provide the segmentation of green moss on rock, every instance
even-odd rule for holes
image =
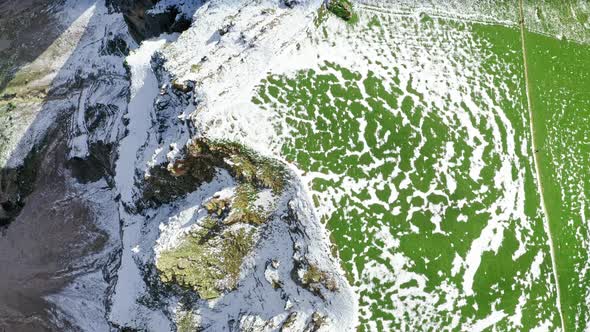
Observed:
[[[322,270],[316,265],[310,264],[307,269],[303,274],[301,281],[304,287],[314,293],[321,295],[322,287],[332,292],[339,290],[337,282],[333,276],[326,272]]]
[[[201,227],[187,234],[176,248],[162,252],[157,260],[156,265],[162,282],[176,284],[182,287],[196,291],[202,299],[213,299],[219,297],[222,292],[235,289],[239,280],[240,268],[244,258],[248,255],[254,244],[253,231],[245,229],[233,230],[226,230],[222,232],[216,232],[217,221],[208,217]]]
[[[316,265],[310,265],[310,266],[304,274],[302,280],[303,284],[317,283],[321,282],[325,277],[325,273],[319,269]]]
[[[222,292],[235,289],[239,280],[241,265],[254,246],[254,235],[258,227],[268,220],[269,214],[264,207],[256,206],[260,191],[266,190],[278,195],[283,191],[287,181],[287,172],[284,166],[276,161],[262,156],[240,144],[227,141],[217,141],[205,139],[197,139],[186,145],[186,157],[168,166],[169,175],[152,182],[152,194],[162,202],[166,198],[173,198],[201,184],[204,179],[213,177],[214,168],[223,168],[235,177],[239,184],[233,197],[229,198],[214,197],[202,205],[209,213],[199,226],[192,230],[183,238],[177,247],[160,253],[156,265],[162,282],[176,285],[195,291],[202,299],[211,299],[219,297]],[[172,190],[175,182],[179,182],[181,190]],[[162,174],[152,171],[152,176]]]
[[[257,226],[265,223],[268,218],[267,213],[261,208],[254,205],[254,203],[258,197],[258,192],[256,188],[250,184],[246,183],[241,185],[236,189],[236,193],[233,199],[231,211],[229,215],[224,221],[225,224],[230,225],[237,223],[243,223]]]
[[[322,314],[317,311],[315,311],[312,315],[310,320],[307,325],[305,331],[317,331],[321,329],[323,327],[327,325],[327,320],[326,316]]]
[[[281,332],[290,330],[295,324],[297,320],[298,314],[297,312],[293,312],[289,314],[283,323],[280,330]]]
[[[206,158],[217,162],[217,164],[226,169],[235,176],[242,182],[249,183],[255,186],[263,188],[272,189],[274,193],[279,193],[285,188],[287,173],[285,167],[276,160],[262,156],[250,149],[239,143],[223,140],[210,140],[201,138],[195,140],[188,145],[187,150],[189,158]]]
[[[327,10],[325,6],[320,6],[314,18],[314,24],[316,28],[319,28],[325,21],[326,20],[328,11]]]
[[[353,16],[352,3],[348,0],[328,0],[327,5],[327,9],[334,14],[339,17],[346,21],[352,20]]]
[[[178,314],[177,315],[176,326],[177,324],[177,332],[192,332],[197,331],[199,330],[199,326],[192,311],[188,311],[186,312],[182,312]]]
[[[231,205],[230,199],[226,199],[214,198],[204,204],[205,209],[207,210],[209,214],[213,214],[219,216],[221,216],[225,214],[229,209]]]
[[[251,207],[253,202],[257,199],[258,193],[255,187],[250,184],[246,183],[239,185],[236,189],[236,193],[233,199],[232,208],[237,209],[247,209]]]
[[[235,289],[239,280],[240,270],[244,259],[253,247],[253,232],[243,229],[227,232],[224,237],[223,258],[225,269],[228,273],[230,289]]]
[[[225,221],[226,224],[230,225],[238,223],[243,223],[253,225],[259,225],[263,224],[267,219],[258,211],[245,210],[243,211],[238,211],[231,214]]]

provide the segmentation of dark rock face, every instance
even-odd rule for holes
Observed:
[[[101,51],[101,55],[106,55],[125,56],[129,55],[129,47],[124,39],[117,35],[103,43]]]
[[[300,0],[283,0],[283,4],[289,8],[293,8],[294,7],[300,3]]]
[[[56,315],[58,311],[44,297],[60,291],[78,275],[101,269],[111,292],[115,273],[120,262],[119,238],[98,222],[109,219],[115,226],[119,224],[118,196],[112,185],[119,142],[125,134],[125,116],[130,90],[129,76],[124,69],[124,59],[139,41],[164,33],[181,32],[190,26],[189,15],[172,6],[153,14],[147,13],[159,0],[105,0],[111,12],[121,13],[129,28],[118,30],[123,20],[109,26],[100,25],[101,16],[96,14],[90,18],[89,29],[85,31],[81,41],[44,94],[40,114],[58,114],[45,129],[39,131],[33,147],[19,167],[0,169],[0,265],[8,268],[0,268],[0,331],[50,331],[81,330]],[[4,93],[3,88],[22,64],[35,60],[72,22],[61,22],[61,16],[56,15],[63,0],[0,0],[0,79],[0,98],[11,99],[14,95]],[[182,85],[180,89],[169,86],[167,92],[158,101],[161,105],[168,103],[172,108],[160,107],[156,116],[157,126],[153,133],[163,143],[187,136],[192,129],[186,120],[179,119],[175,111],[193,104],[192,86]],[[178,195],[191,188],[197,180],[185,181],[187,188],[168,188],[178,180],[166,178],[152,187],[172,191],[171,195]],[[160,196],[168,196],[155,192],[153,202]],[[105,31],[104,35],[92,34],[96,31]],[[195,8],[203,1],[194,0]],[[29,146],[25,140],[19,144]],[[34,122],[44,120],[39,116]]]
[[[38,170],[42,159],[42,154],[37,148],[33,148],[24,161],[23,165],[15,168],[6,168],[0,170],[0,228],[8,225],[17,217],[25,205],[25,200],[28,195],[31,194],[34,188],[34,179],[36,179]]]
[[[151,175],[149,179],[145,182],[142,201],[137,204],[143,203],[149,207],[156,207],[173,201],[181,197],[198,189],[200,185],[206,182],[210,182],[215,176],[215,170],[211,164],[210,160],[201,159],[196,161],[191,165],[195,171],[177,176],[172,175],[167,168],[167,163],[157,166],[150,170]]]
[[[52,14],[54,7],[64,0],[25,0],[21,1],[11,0],[2,0],[0,4],[0,94],[20,67],[34,60],[53,43],[53,42],[65,29],[56,18]]]
[[[90,145],[89,148],[89,157],[83,158],[75,157],[67,161],[67,165],[71,172],[73,177],[77,179],[81,183],[86,183],[99,181],[100,179],[105,178],[110,183],[112,178],[114,175],[114,168],[116,156],[116,146],[112,143],[97,142]]]
[[[181,32],[187,30],[191,23],[191,19],[182,14],[176,7],[172,6],[168,7],[165,11],[155,14],[147,12],[152,9],[160,0],[107,0],[107,5],[114,10],[122,13],[128,26],[130,33],[136,42],[140,43],[143,40],[158,36],[163,33]]]
[[[20,212],[11,225],[3,230],[0,236],[0,265],[4,267],[0,271],[0,331],[37,331],[78,330],[65,321],[60,321],[60,326],[53,326],[51,306],[43,297],[58,291],[67,284],[79,269],[93,268],[80,263],[79,258],[101,250],[107,240],[106,235],[94,223],[94,214],[84,192],[69,185],[70,180],[62,165],[67,149],[64,138],[61,134],[56,134],[56,141],[48,145],[45,151],[37,154],[36,169],[38,174],[33,181],[28,183],[32,191],[26,198],[26,206],[20,206]]]
[[[24,151],[30,151],[19,166],[0,169],[0,265],[6,268],[0,268],[0,331],[75,331],[81,329],[67,322],[65,318],[56,316],[57,310],[45,297],[60,291],[76,276],[101,268],[107,258],[104,248],[112,248],[118,240],[106,232],[97,215],[108,214],[116,225],[119,211],[114,203],[116,194],[110,189],[109,182],[113,172],[117,143],[123,135],[122,118],[126,110],[130,83],[123,67],[124,57],[134,43],[125,31],[114,31],[113,26],[102,25],[101,12],[89,18],[88,29],[83,32],[82,40],[59,70],[39,103],[39,110],[23,140],[16,144]],[[0,39],[20,40],[0,50],[0,97],[6,99],[15,98],[3,92],[3,87],[19,69],[20,63],[35,60],[72,22],[62,20],[59,4],[64,1],[40,0],[0,1]],[[87,153],[72,153],[73,147],[87,146]],[[96,34],[96,27],[105,32],[104,36]],[[35,127],[40,121],[48,126]],[[17,161],[21,158],[19,154],[15,152]],[[92,38],[93,43],[83,43]]]

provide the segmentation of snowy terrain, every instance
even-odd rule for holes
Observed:
[[[513,44],[496,41],[520,35],[518,6],[473,1],[419,2],[354,1],[354,14],[348,22],[328,11],[324,0],[188,1],[67,0],[50,7],[66,26],[60,36],[32,63],[19,68],[7,89],[5,108],[24,109],[5,133],[0,162],[19,181],[27,177],[27,162],[51,155],[61,151],[65,159],[55,167],[64,178],[68,201],[78,194],[92,226],[81,223],[72,232],[106,239],[62,260],[58,270],[64,284],[42,296],[48,303],[48,319],[61,330],[106,331],[241,331],[470,330],[502,329],[561,330],[564,324],[553,245],[533,154],[534,132],[527,111],[520,52]],[[584,42],[586,23],[559,31],[557,20],[534,20],[546,14],[527,6],[524,12],[534,31]],[[28,192],[17,190],[2,205],[2,218],[16,200],[23,212],[35,207],[21,202]],[[185,271],[201,263],[200,250],[213,257],[201,271]],[[227,272],[238,261],[236,282],[230,272],[219,278],[214,272]],[[234,249],[235,233],[244,236]],[[230,249],[239,253],[231,257],[225,255]]]

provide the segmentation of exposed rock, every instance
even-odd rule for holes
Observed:
[[[315,311],[311,316],[310,320],[304,330],[304,332],[313,332],[317,331],[321,328],[327,324],[327,319],[325,315],[323,315],[317,311]]]
[[[21,67],[33,61],[41,55],[58,37],[62,33],[67,22],[60,21],[54,15],[56,6],[50,2],[41,0],[32,0],[28,1],[4,1],[0,2],[0,33],[1,39],[19,42],[13,42],[6,46],[0,49],[0,93],[4,89]]]
[[[182,82],[177,81],[179,80],[174,80],[172,83],[172,87],[176,90],[185,93],[191,92],[194,88],[195,83],[190,81]]]
[[[265,279],[271,284],[273,288],[280,288],[282,283],[280,279],[280,275],[278,272],[279,262],[275,260],[272,261],[267,263],[265,271]]]
[[[351,19],[353,15],[353,11],[352,4],[349,0],[327,0],[327,6],[328,10],[337,16],[347,21]]]
[[[323,298],[327,297],[323,293],[324,290],[334,292],[338,290],[338,285],[336,279],[329,272],[321,270],[317,265],[313,264],[308,264],[304,271],[300,271],[301,277],[301,283],[303,287],[309,290],[313,293]]]
[[[288,7],[291,8],[292,8],[299,4],[300,2],[300,0],[283,0],[283,4]]]
[[[117,154],[114,144],[110,143],[105,144],[101,142],[90,144],[89,149],[89,155],[84,158],[75,157],[68,160],[67,163],[68,167],[71,171],[73,176],[81,183],[95,182],[103,178],[108,177],[107,181],[111,181],[110,177],[114,176],[114,164]]]
[[[186,312],[182,312],[178,314],[177,322],[176,326],[177,328],[177,332],[193,332],[202,330],[199,325],[194,313],[191,310]]]
[[[26,198],[34,190],[38,172],[44,155],[44,149],[33,148],[26,157],[23,164],[14,168],[5,168],[0,170],[0,228],[9,225],[19,214],[25,205]]]
[[[245,314],[240,317],[238,329],[241,332],[257,332],[268,331],[272,330],[273,325],[271,321],[264,320],[264,319],[257,315],[251,315]]]
[[[219,230],[216,219],[206,219],[204,223],[196,230],[189,233],[176,248],[161,253],[156,264],[163,282],[175,284],[196,291],[201,298],[207,300],[216,298],[224,291],[229,291],[235,289],[239,280],[240,268],[245,256],[249,254],[254,244],[253,230],[247,228]]]
[[[229,32],[231,32],[230,31],[234,25],[235,24],[231,21],[222,26],[218,31],[219,35],[222,36],[223,36]]]
[[[211,181],[215,174],[215,168],[216,164],[210,160],[204,158],[200,159],[192,159],[184,161],[178,161],[173,164],[172,167],[168,167],[168,163],[163,163],[149,170],[149,175],[144,182],[143,198],[141,204],[148,206],[156,206],[167,203],[196,190],[201,184]]]
[[[125,39],[118,35],[116,35],[112,39],[108,39],[105,43],[103,40],[103,45],[101,49],[101,55],[105,55],[126,56],[129,55],[129,47]]]
[[[149,175],[145,182],[144,200],[158,204],[169,202],[174,199],[195,190],[199,185],[212,179],[215,173],[215,167],[226,169],[241,181],[252,185],[256,187],[272,189],[275,193],[281,193],[287,181],[285,168],[276,161],[257,155],[251,150],[237,143],[224,141],[216,141],[200,138],[191,142],[184,150],[185,158],[177,160],[167,165],[162,164],[150,170]],[[246,210],[244,205],[238,209]],[[247,189],[243,194],[248,195]],[[249,214],[247,210],[243,212]]]
[[[150,11],[160,0],[107,0],[107,5],[117,11],[122,12],[130,32],[137,43],[164,33],[183,32],[191,25],[191,18],[180,12],[176,6],[170,6],[164,12],[152,13]]]
[[[92,264],[102,265],[107,257],[99,252],[113,243],[97,221],[99,213],[116,217],[112,212],[112,197],[106,192],[91,197],[85,190],[98,190],[93,185],[82,189],[72,186],[66,169],[63,164],[67,150],[63,135],[56,133],[55,142],[48,146],[46,153],[37,153],[38,162],[35,163],[37,175],[27,180],[27,186],[32,186],[32,191],[27,195],[26,202],[12,223],[0,235],[1,265],[11,267],[0,270],[0,330],[13,331],[38,331],[77,330],[75,323],[65,319],[56,326],[48,313],[47,309],[56,310],[47,300],[47,295],[59,292],[71,282],[74,276],[95,268]],[[79,288],[79,299],[84,298],[86,289]],[[84,259],[91,255],[95,258],[91,262]],[[102,210],[97,213],[94,208]]]
[[[294,326],[296,322],[298,317],[298,313],[296,312],[291,312],[287,317],[283,323],[282,323],[280,331],[282,332],[286,332],[291,330]]]
[[[204,206],[210,215],[211,214],[218,216],[222,216],[228,212],[230,208],[231,204],[230,200],[228,199],[214,198],[206,202]]]

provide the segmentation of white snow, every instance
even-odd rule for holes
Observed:
[[[159,91],[157,80],[151,66],[151,59],[154,53],[168,42],[175,38],[171,35],[164,35],[155,39],[144,41],[139,48],[131,53],[126,59],[131,71],[131,97],[128,108],[128,116],[129,122],[127,128],[128,134],[121,142],[119,146],[119,158],[116,164],[115,184],[118,191],[121,195],[119,206],[120,217],[122,221],[122,255],[115,291],[112,297],[112,306],[109,319],[114,322],[124,325],[128,321],[141,320],[140,326],[149,327],[157,331],[166,331],[171,329],[170,321],[161,311],[148,309],[138,303],[140,296],[146,291],[145,286],[142,282],[142,274],[137,265],[134,257],[141,252],[143,216],[129,213],[126,207],[133,204],[133,197],[136,169],[143,166],[136,163],[142,148],[147,142],[148,132],[152,124],[153,102]]]
[[[165,35],[158,38],[144,41],[139,49],[132,52],[127,58],[127,62],[130,68],[131,74],[131,98],[129,104],[127,117],[129,124],[127,127],[128,133],[126,137],[121,141],[118,152],[119,157],[116,166],[115,182],[124,202],[130,203],[133,197],[132,194],[135,177],[136,163],[140,149],[147,141],[149,128],[152,126],[153,110],[153,102],[159,91],[157,79],[151,68],[151,59],[154,53],[168,42],[172,40],[175,36],[171,35],[167,36]]]

